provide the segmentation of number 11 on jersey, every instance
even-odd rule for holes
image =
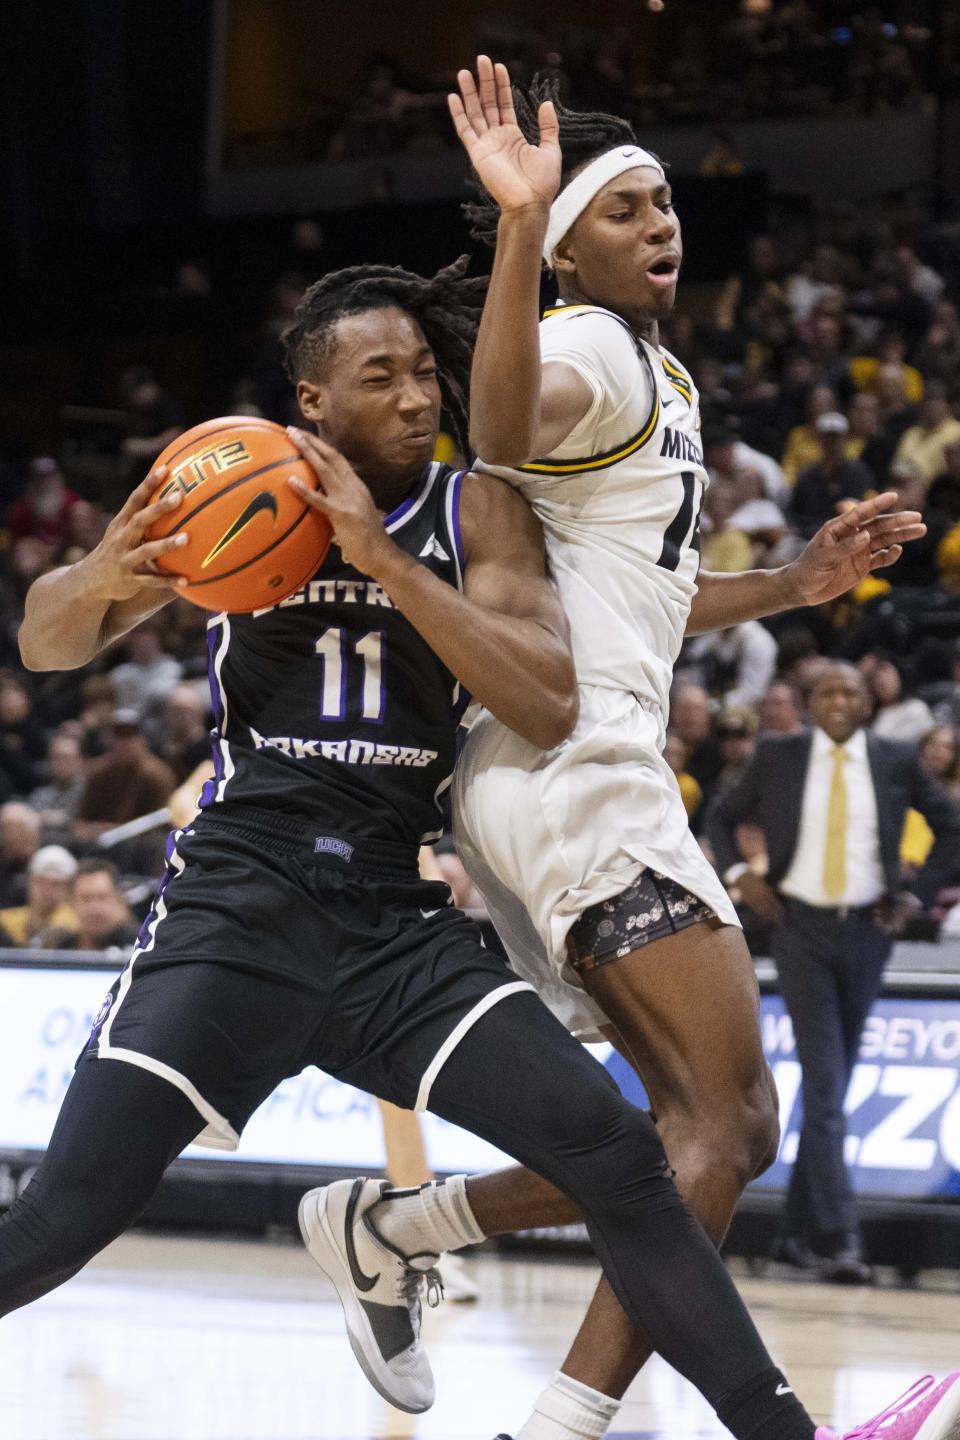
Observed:
[[[346,718],[347,694],[347,674],[346,639],[342,627],[330,627],[315,643],[315,652],[323,661],[320,715],[325,719],[342,720]],[[385,697],[382,677],[384,653],[384,637],[382,632],[376,631],[367,634],[353,644],[352,649],[363,663],[361,718],[376,723],[382,721]]]

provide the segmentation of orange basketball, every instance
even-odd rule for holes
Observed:
[[[181,505],[152,524],[147,537],[152,540],[186,532],[189,544],[157,560],[159,569],[186,577],[189,584],[177,593],[201,606],[215,611],[248,612],[274,605],[300,588],[322,563],[330,544],[331,528],[327,519],[297,496],[286,481],[293,474],[315,489],[318,479],[280,425],[257,417],[226,416],[199,424],[175,439],[156,460],[170,471],[152,496],[154,502],[175,487],[183,494]]]

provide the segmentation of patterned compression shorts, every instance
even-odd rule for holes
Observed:
[[[568,933],[567,944],[572,964],[579,970],[588,970],[614,961],[645,945],[703,921],[716,920],[717,916],[710,905],[671,879],[648,869],[626,890],[585,910]]]

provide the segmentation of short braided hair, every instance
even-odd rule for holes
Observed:
[[[351,267],[327,274],[309,288],[295,311],[294,320],[281,336],[287,373],[294,383],[308,373],[315,376],[332,354],[335,325],[345,315],[395,306],[417,320],[436,359],[443,405],[461,450],[468,452],[468,404],[470,367],[488,280],[486,276],[467,277],[469,257],[464,255],[429,279],[399,267],[368,265]]]
[[[562,160],[561,188],[565,187],[581,167],[613,148],[638,143],[633,127],[628,120],[610,114],[578,112],[567,109],[558,99],[559,87],[556,79],[536,76],[526,92],[514,86],[513,95],[518,124],[527,142],[534,144],[539,142],[538,111],[544,101],[553,101],[557,113]],[[491,247],[495,246],[500,212],[498,206],[485,190],[477,178],[473,176],[471,183],[479,198],[464,205],[463,210],[470,224],[471,236]]]

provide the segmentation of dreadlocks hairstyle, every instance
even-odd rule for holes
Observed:
[[[582,113],[569,110],[558,99],[559,86],[556,79],[535,76],[527,92],[514,87],[513,95],[518,124],[527,142],[535,145],[539,141],[538,110],[543,101],[553,101],[557,113],[562,160],[561,188],[565,187],[579,168],[615,147],[638,144],[632,125],[626,119],[603,113]],[[471,236],[489,246],[495,248],[500,209],[477,178],[473,176],[471,183],[479,198],[464,205],[463,210],[470,224]]]
[[[328,274],[311,286],[298,306],[292,323],[281,335],[287,373],[294,383],[306,373],[315,374],[331,356],[336,323],[345,315],[389,307],[401,308],[418,322],[435,356],[443,405],[461,450],[468,452],[468,402],[470,369],[488,278],[466,276],[469,258],[465,255],[429,279],[398,267],[371,265],[350,267]]]

